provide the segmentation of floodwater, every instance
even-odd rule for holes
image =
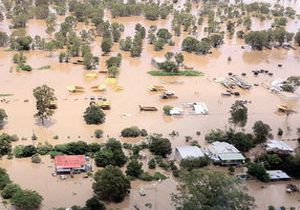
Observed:
[[[153,68],[150,63],[152,56],[163,56],[167,51],[178,52],[185,33],[180,38],[174,37],[176,47],[165,46],[164,50],[157,52],[153,51],[153,46],[148,45],[144,41],[144,49],[141,58],[131,58],[128,52],[119,51],[118,43],[114,45],[111,56],[121,52],[123,59],[117,84],[125,89],[121,91],[115,91],[112,86],[107,85],[107,91],[102,93],[95,93],[90,90],[91,86],[105,83],[106,74],[98,74],[97,79],[86,79],[85,74],[96,71],[84,71],[83,66],[70,64],[59,64],[58,59],[58,51],[53,53],[38,51],[26,52],[27,62],[35,68],[32,72],[17,72],[11,60],[14,53],[0,48],[0,94],[5,93],[14,94],[7,98],[10,103],[0,103],[0,107],[6,110],[8,121],[2,131],[11,134],[16,134],[21,138],[29,140],[20,140],[14,144],[32,144],[31,137],[34,132],[38,136],[38,142],[48,142],[52,144],[57,144],[80,140],[88,142],[104,142],[106,138],[98,140],[93,137],[94,129],[100,129],[104,131],[105,136],[118,137],[123,128],[135,125],[145,129],[151,133],[160,133],[167,135],[173,130],[179,131],[180,136],[172,139],[173,146],[186,144],[184,136],[192,136],[201,145],[205,145],[204,136],[210,129],[219,128],[228,128],[229,109],[235,100],[243,100],[252,101],[247,106],[249,111],[248,122],[244,130],[251,132],[254,121],[262,120],[271,126],[275,136],[279,127],[283,129],[284,133],[283,139],[292,146],[296,147],[296,141],[288,140],[297,138],[296,130],[300,125],[300,103],[296,101],[288,101],[275,94],[271,93],[259,84],[279,78],[285,79],[292,75],[299,75],[300,49],[292,50],[278,49],[262,51],[253,51],[242,49],[243,41],[235,38],[231,39],[226,38],[225,43],[218,49],[214,49],[210,55],[200,56],[184,53],[185,63],[206,74],[202,77],[153,77],[146,73]],[[92,196],[91,181],[80,176],[66,181],[62,181],[50,176],[54,169],[47,166],[53,165],[50,158],[43,158],[44,164],[34,165],[27,159],[1,160],[0,166],[7,169],[12,179],[23,187],[36,190],[45,197],[42,209],[49,209],[62,206],[67,207],[71,205],[84,205],[85,201]],[[147,183],[137,181],[133,182],[133,194],[122,203],[117,205],[112,205],[112,208],[132,209],[136,203],[142,209],[148,209],[143,205],[148,202],[157,205],[155,209],[171,209],[169,194],[174,191],[176,183],[172,178],[159,184]],[[260,189],[261,184],[253,181],[247,184],[249,191],[257,200],[258,209],[264,209],[269,205],[299,206],[300,195],[291,196],[286,194],[284,190],[285,183],[268,184],[266,188]],[[35,103],[32,93],[33,88],[45,84],[54,88],[58,101],[58,108],[52,118],[43,126],[33,117],[35,110]],[[236,74],[247,73],[245,80],[252,84],[256,83],[260,85],[248,91],[241,91],[241,96],[237,98],[233,97],[225,98],[220,95],[225,89],[211,80],[215,77],[226,77],[230,71]],[[86,125],[82,117],[85,109],[89,104],[89,96],[103,96],[112,102],[111,110],[106,112],[106,122],[101,125]],[[189,114],[189,109],[183,117],[172,117],[164,116],[161,110],[164,105],[180,106],[190,102],[206,102],[210,114],[206,116],[197,116]],[[125,25],[125,31],[123,37],[133,35],[135,23],[140,23],[148,28],[152,25],[171,28],[170,20],[154,21],[148,21],[141,17],[125,17],[111,20]],[[178,99],[162,101],[157,93],[150,93],[147,89],[151,84],[164,85],[168,90],[176,92]],[[38,35],[47,38],[45,22],[38,20],[30,20],[27,27],[27,33],[33,36]],[[97,38],[92,45],[93,53],[100,57],[100,70],[105,68],[105,61],[109,56],[103,57],[100,46],[101,38]],[[289,104],[298,112],[287,117],[276,112],[278,104]],[[85,87],[86,93],[69,93],[66,87],[73,84]],[[256,69],[266,69],[273,73],[272,77],[265,75],[254,77],[251,72]],[[159,112],[140,112],[137,105],[154,106],[158,108]],[[267,21],[262,23],[257,20],[253,22],[253,29],[267,29],[271,23]],[[299,21],[293,20],[288,23],[287,29],[294,32],[300,28]],[[142,187],[151,189],[146,197],[140,198],[137,190]],[[0,22],[0,30],[8,32],[8,21]],[[92,27],[82,24],[77,24],[78,31]],[[41,70],[36,69],[49,64],[51,69]],[[300,8],[299,2],[290,1],[296,5],[292,8]],[[59,140],[52,139],[54,135],[59,135]],[[227,61],[228,56],[232,56],[232,62]],[[201,135],[196,137],[196,131],[200,131]],[[278,63],[283,65],[282,69],[278,67]],[[59,22],[64,19],[60,17]]]

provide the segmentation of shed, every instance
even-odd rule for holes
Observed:
[[[201,149],[199,147],[195,146],[179,146],[175,148],[175,159],[179,162],[180,162],[184,159],[191,158],[196,158],[205,157],[205,155]]]
[[[288,180],[292,178],[289,176],[284,172],[280,170],[268,170],[266,171],[270,178],[270,180],[274,181],[279,180]]]
[[[286,143],[280,140],[268,140],[265,144],[266,151],[269,152],[274,152],[286,154],[290,154],[294,151],[292,147]]]

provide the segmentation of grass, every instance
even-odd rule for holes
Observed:
[[[190,70],[181,70],[175,73],[176,72],[166,72],[158,70],[151,70],[153,71],[149,71],[148,73],[153,76],[202,76],[205,74],[201,72],[200,71]]]

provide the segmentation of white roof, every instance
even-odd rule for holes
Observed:
[[[245,159],[243,155],[241,154],[239,150],[232,145],[226,142],[222,142],[216,141],[217,142],[213,142],[211,146],[209,148],[210,153],[214,156],[219,158],[222,160],[243,160]]]
[[[282,141],[278,140],[271,140],[267,141],[265,145],[266,145],[266,150],[268,151],[275,150],[279,150],[292,152],[294,151],[292,147],[286,143]]]
[[[184,113],[184,110],[183,109],[178,107],[174,107],[174,108],[170,110],[170,115],[180,115]]]
[[[208,110],[208,109],[205,103],[201,102],[197,102],[193,104],[193,107],[196,114],[207,114]]]
[[[176,149],[179,153],[182,159],[188,158],[189,157],[196,158],[200,157],[204,157],[205,155],[201,149],[199,147],[195,146],[180,146],[176,147]]]
[[[280,170],[268,170],[265,172],[267,172],[271,180],[275,180],[286,179],[290,179],[290,177],[284,172]]]
[[[166,61],[166,58],[164,57],[153,57],[152,59],[157,63],[162,63]]]

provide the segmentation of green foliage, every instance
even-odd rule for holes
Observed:
[[[167,30],[169,29],[163,28],[162,28],[158,30],[156,34],[157,37],[162,39],[166,43],[172,38],[172,34]]]
[[[4,123],[8,116],[7,115],[5,111],[5,110],[0,108],[0,130],[2,128]]]
[[[236,179],[225,174],[221,172],[211,170],[197,169],[198,170],[187,171],[183,172],[180,177],[179,193],[175,194],[172,194],[172,199],[174,206],[178,209],[199,209],[199,206],[204,209],[229,209],[233,210],[250,209],[254,208],[255,204],[254,199],[247,194],[245,189]]]
[[[113,44],[111,39],[109,38],[103,38],[101,45],[102,52],[107,53],[109,53],[111,50]]]
[[[33,90],[33,94],[36,100],[36,104],[37,112],[34,116],[42,120],[42,124],[44,124],[44,120],[47,119],[53,115],[54,113],[53,109],[50,109],[51,105],[56,99],[54,92],[54,89],[51,88],[46,85],[45,85],[37,87]]]
[[[133,159],[128,163],[126,172],[125,172],[127,176],[138,177],[142,174],[143,171],[142,166],[143,164],[138,162],[137,159]]]
[[[134,137],[145,136],[147,135],[147,131],[144,129],[140,130],[137,126],[131,126],[133,127],[125,128],[121,131],[121,136],[124,137]]]
[[[300,46],[300,31],[298,31],[295,36],[294,38],[295,42],[299,45],[297,46]]]
[[[120,167],[124,165],[126,163],[127,159],[125,155],[122,150],[122,146],[120,142],[115,139],[112,138],[108,140],[108,141],[101,150],[95,153],[95,162],[98,167],[104,167],[108,165],[120,166]]]
[[[159,17],[159,6],[157,4],[151,3],[153,4],[147,4],[145,8],[144,9],[144,14],[146,18],[146,19],[151,20],[157,20]]]
[[[229,122],[234,124],[235,126],[239,126],[244,127],[246,125],[248,116],[248,110],[246,106],[240,101],[235,101],[235,102],[231,107],[230,111],[231,117],[229,118]]]
[[[277,154],[267,154],[260,156],[258,160],[261,162],[262,162],[266,169],[271,170],[275,170],[282,169],[282,165],[283,161],[279,155]]]
[[[264,123],[261,121],[256,121],[254,124],[253,129],[252,127],[255,137],[255,141],[258,143],[264,143],[267,139],[267,138],[270,134],[270,133],[272,130],[269,125]]]
[[[206,134],[205,139],[208,143],[211,143],[217,141],[221,141],[223,140],[225,136],[225,132],[220,129],[213,129],[211,130]]]
[[[208,165],[209,163],[209,158],[207,157],[200,157],[198,158],[187,158],[182,160],[180,164],[181,167],[186,169],[190,171],[194,169],[203,167]]]
[[[95,182],[93,184],[93,189],[95,193],[101,200],[117,202],[121,202],[129,193],[130,187],[131,189],[130,183],[119,168],[110,165],[106,167],[105,168],[105,169],[97,171],[94,178]]]
[[[95,196],[91,198],[86,201],[86,206],[87,210],[106,210],[106,207],[104,203],[100,200],[99,199],[99,198]]]
[[[21,190],[20,186],[16,184],[11,183],[6,185],[1,193],[1,196],[5,199],[9,199],[13,197],[13,195],[19,191],[21,191]]]
[[[155,172],[152,177],[154,181],[155,180],[163,180],[168,179],[166,178],[168,177],[163,174],[159,172]]]
[[[247,168],[248,168],[248,172],[251,176],[252,175],[261,181],[266,182],[268,182],[270,178],[266,171],[265,167],[261,164],[257,163],[248,163]]]
[[[154,158],[152,158],[148,163],[149,170],[150,169],[155,169],[156,167],[156,162]]]
[[[8,174],[7,173],[5,169],[1,168],[0,169],[0,190],[3,190],[7,185],[11,183],[11,181]]]
[[[45,155],[49,153],[49,152],[53,150],[53,146],[51,145],[47,142],[43,145],[42,143],[38,143],[37,148],[37,153],[41,155]]]
[[[14,50],[22,51],[26,51],[30,50],[30,47],[33,40],[30,36],[20,36],[18,37],[11,37],[10,40],[10,48]]]
[[[30,157],[37,153],[37,148],[32,145],[25,145],[27,146],[21,145],[17,145],[14,149],[13,154],[14,152],[15,157],[18,158]]]
[[[127,36],[125,39],[121,39],[120,44],[120,49],[124,51],[130,51],[131,49],[132,44],[132,40],[131,37]]]
[[[103,135],[103,131],[100,129],[96,129],[94,132],[95,137],[97,138],[101,138]]]
[[[172,153],[171,143],[168,138],[163,138],[161,134],[154,134],[149,136],[149,150],[156,155],[159,155],[165,157],[168,155]]]
[[[12,204],[18,208],[24,210],[30,210],[35,209],[39,207],[43,200],[43,197],[36,192],[35,191],[27,190],[20,190],[15,193],[11,199]]]
[[[144,181],[152,181],[153,179],[152,175],[147,172],[144,172],[140,174],[139,179],[143,180]]]
[[[108,73],[109,77],[114,78],[116,78],[119,73],[119,71],[120,71],[118,67],[114,66],[108,68]]]
[[[116,56],[110,57],[107,61],[106,59],[106,64],[107,68],[114,67],[112,66],[119,67],[120,67],[122,59],[122,55],[120,53]]]
[[[0,32],[0,47],[6,47],[8,45],[9,39],[9,38],[6,32]]]
[[[83,117],[86,123],[89,124],[100,124],[104,123],[105,119],[105,114],[99,106],[91,105],[88,107],[87,107]]]
[[[163,108],[164,114],[166,115],[170,115],[170,111],[174,108],[173,107],[169,105],[165,105]]]
[[[6,155],[11,152],[12,144],[11,146],[12,138],[12,137],[5,133],[2,133],[0,136],[0,156]]]

